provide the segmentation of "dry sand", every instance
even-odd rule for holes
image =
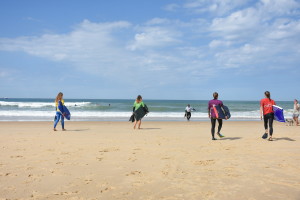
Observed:
[[[209,122],[143,122],[141,130],[133,130],[133,125],[129,122],[66,122],[66,132],[60,131],[60,123],[57,132],[52,131],[52,122],[0,122],[0,199],[95,199],[112,200],[116,199],[127,200],[157,200],[161,199],[170,200],[184,199],[188,200],[215,199],[229,200],[252,199],[262,200],[267,199],[273,200],[280,199],[300,199],[300,127],[289,126],[279,123],[274,123],[274,141],[270,142],[260,138],[263,133],[263,122],[249,122],[225,121],[221,132],[227,137],[216,141],[211,140]]]

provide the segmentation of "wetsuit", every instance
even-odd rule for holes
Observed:
[[[262,106],[263,110],[264,126],[266,131],[268,128],[268,123],[269,125],[269,131],[271,137],[273,133],[273,124],[274,116],[273,107],[271,106],[276,105],[276,104],[274,100],[267,98],[265,98],[260,101],[261,108]]]
[[[144,101],[142,101],[138,103],[135,101],[133,105],[133,112],[134,112],[142,106],[143,107],[145,107],[145,104],[142,102]]]
[[[60,110],[58,106],[61,101],[62,104],[63,105],[64,105],[64,101],[63,99],[60,101],[56,102],[55,101],[56,107],[56,114],[54,124],[54,128],[56,128],[57,124],[61,118],[61,121],[62,129],[64,129],[64,117],[61,110]]]
[[[191,107],[187,106],[185,109],[185,117],[186,115],[188,122],[190,120],[191,116],[191,111],[194,110],[196,110]]]
[[[218,122],[218,131],[217,133],[220,137],[220,133],[222,126],[222,119],[217,119],[217,118],[214,112],[213,113],[213,108],[214,104],[216,106],[218,105],[223,106],[223,102],[219,100],[215,99],[208,101],[208,112],[210,112],[211,120],[211,131],[212,139],[215,139],[214,134],[215,136],[215,131],[216,119]]]

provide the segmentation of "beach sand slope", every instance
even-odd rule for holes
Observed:
[[[274,122],[274,142],[260,139],[264,131],[263,122],[224,121],[222,132],[226,137],[215,141],[210,140],[210,122],[142,122],[142,130],[133,130],[133,125],[129,122],[66,122],[67,131],[63,132],[58,125],[58,132],[52,131],[52,122],[0,122],[0,199],[78,199],[133,200],[137,199],[146,200],[179,200],[220,199],[224,200],[247,199],[251,200],[278,199],[293,200],[300,199],[300,128],[295,126],[286,126],[282,123]]]

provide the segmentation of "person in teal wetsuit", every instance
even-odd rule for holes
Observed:
[[[133,112],[135,111],[142,106],[143,107],[145,107],[145,104],[143,102],[141,94],[140,96],[139,94],[135,101],[133,105]],[[140,129],[141,123],[141,118],[140,120],[136,121],[138,120],[135,120],[134,124],[134,128],[135,130],[137,123],[138,125],[138,129]]]

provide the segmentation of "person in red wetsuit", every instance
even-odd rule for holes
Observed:
[[[277,105],[276,104],[274,100],[270,98],[270,93],[271,92],[267,91],[263,94],[265,94],[265,98],[260,100],[260,106],[261,120],[264,119],[264,124],[265,132],[262,138],[265,139],[268,137],[268,133],[270,134],[269,141],[272,141],[273,129],[273,122],[274,118],[273,105]],[[268,124],[269,126],[269,132],[268,129]]]

